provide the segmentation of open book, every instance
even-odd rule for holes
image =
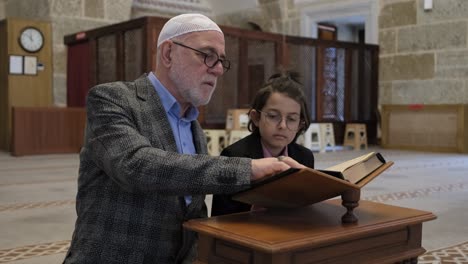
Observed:
[[[355,184],[358,183],[374,171],[381,166],[386,163],[385,159],[383,157],[380,153],[372,152],[371,153],[361,156],[351,160],[346,161],[337,165],[319,171],[341,178]]]
[[[386,162],[380,153],[370,153],[369,154],[350,160],[329,168],[323,171],[309,168],[299,169],[292,168],[278,174],[258,180],[252,183],[250,188],[232,195],[232,199],[238,201],[263,207],[271,207],[288,208],[305,206],[335,197],[342,194],[348,190],[358,190],[380,174],[394,163],[392,162]]]

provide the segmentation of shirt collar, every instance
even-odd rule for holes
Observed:
[[[152,71],[148,75],[149,80],[153,85],[161,100],[161,102],[166,112],[176,117],[179,117],[181,107],[175,98],[164,86],[156,77]],[[186,114],[182,119],[184,119],[187,121],[193,121],[198,118],[199,112],[196,107],[190,106]]]
[[[273,155],[271,153],[266,147],[263,143],[262,141],[261,144],[263,152],[263,157],[265,158],[269,157],[273,157]],[[288,156],[288,146],[286,146],[280,154],[279,156]]]

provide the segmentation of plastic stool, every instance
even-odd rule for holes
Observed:
[[[247,130],[230,130],[229,133],[229,145],[230,145],[247,136],[251,134],[251,132]]]
[[[205,129],[204,132],[206,136],[207,140],[207,142],[208,154],[212,156],[219,156],[221,151],[226,147],[226,132],[225,130],[215,129]]]
[[[335,151],[335,137],[334,133],[333,124],[331,123],[321,123],[320,126],[320,130],[321,136],[320,134],[321,144],[321,148],[320,152],[325,152],[328,147],[332,148],[332,151]]]
[[[367,149],[368,146],[367,141],[366,125],[365,124],[355,123],[348,123],[350,124],[346,124],[344,140],[343,146],[349,146],[353,147],[354,150]]]
[[[302,138],[302,142],[301,142],[304,147],[308,148],[313,151],[320,151],[322,147],[321,140],[320,136],[321,138],[320,125],[317,123],[311,123],[307,130],[304,133]]]

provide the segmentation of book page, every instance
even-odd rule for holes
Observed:
[[[361,180],[365,178],[374,171],[384,164],[377,156],[378,155],[374,155],[367,160],[362,162],[360,162],[350,167],[343,172],[343,176],[352,183],[357,183]]]
[[[354,159],[349,160],[344,162],[325,169],[325,170],[336,171],[344,172],[347,169],[357,164],[367,160],[373,156],[375,156],[375,152],[370,152],[370,153],[363,155]]]

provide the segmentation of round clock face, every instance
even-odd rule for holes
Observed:
[[[24,29],[23,30],[20,35],[19,42],[20,45],[25,51],[30,52],[36,52],[40,50],[43,46],[44,42],[44,38],[42,34],[38,29],[32,27],[28,27]]]

